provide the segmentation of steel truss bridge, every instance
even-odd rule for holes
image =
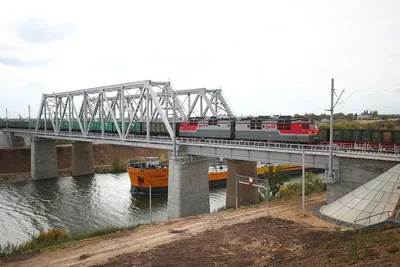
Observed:
[[[184,121],[193,116],[235,116],[224,96],[221,89],[206,89],[174,90],[169,82],[156,82],[148,80],[144,81],[50,94],[43,94],[36,122],[46,121],[44,129],[17,129],[3,129],[16,134],[29,135],[33,137],[89,142],[97,142],[123,145],[172,150],[175,138],[177,148],[189,154],[194,155],[232,159],[301,165],[303,152],[305,156],[305,165],[321,168],[326,168],[328,163],[329,145],[308,145],[228,140],[181,138],[176,138],[173,121]],[[343,147],[335,145],[333,149],[334,157],[333,168],[338,169],[339,157],[368,159],[400,162],[400,148],[396,146],[393,150],[377,149],[371,149],[366,146]],[[150,124],[155,121],[163,122],[168,132],[168,136],[150,136]],[[146,122],[146,135],[137,135],[130,132],[131,125],[137,122]],[[101,123],[101,130],[97,132],[90,131],[90,125],[94,122]],[[106,132],[106,123],[112,123],[117,133]],[[78,131],[72,129],[72,123],[77,123],[79,127]],[[61,125],[68,125],[68,129],[61,128]]]
[[[77,122],[79,126],[79,132],[83,139],[89,135],[90,126],[94,122],[101,122],[101,134],[105,137],[105,123],[113,123],[120,140],[128,140],[132,124],[136,122],[146,122],[147,140],[150,140],[150,122],[163,121],[171,139],[175,134],[170,124],[174,119],[178,121],[186,121],[188,117],[195,116],[203,117],[208,116],[217,116],[221,113],[230,116],[234,115],[229,105],[223,95],[221,89],[215,89],[209,90],[204,88],[173,91],[170,82],[156,82],[147,80],[144,81],[120,84],[73,91],[49,94],[43,94],[38,114],[37,121],[44,121],[44,132],[53,135],[61,135],[61,125],[68,125],[70,134],[72,135],[72,123]],[[39,132],[39,123],[34,131]],[[52,127],[47,127],[49,122]]]

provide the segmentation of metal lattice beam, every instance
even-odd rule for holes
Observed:
[[[146,128],[147,138],[150,139],[150,123],[155,120],[164,122],[166,128],[171,138],[175,135],[169,122],[172,121],[173,112],[172,107],[174,92],[169,82],[155,82],[147,80],[145,81],[121,84],[100,87],[66,92],[49,94],[43,94],[37,120],[42,124],[37,123],[36,131],[38,131],[39,126],[44,124],[44,131],[58,135],[62,129],[65,134],[66,128],[71,135],[72,130],[78,130],[85,138],[93,127],[90,127],[95,123],[99,123],[103,137],[105,129],[110,127],[110,122],[122,140],[126,139],[130,132],[131,126],[137,122],[146,122]],[[176,116],[177,120],[186,120],[186,116],[179,99],[176,99]]]
[[[174,113],[176,121],[187,121],[189,117],[196,116],[202,117],[223,115],[234,116],[232,110],[222,94],[222,89],[209,90],[205,88],[175,91],[169,82],[154,82],[150,80],[143,81],[92,88],[51,94],[43,94],[38,116],[36,132],[43,123],[45,132],[57,134],[68,132],[70,134],[77,131],[85,138],[94,127],[104,135],[105,131],[111,127],[117,132],[121,140],[127,139],[135,123],[141,122],[146,124],[142,128],[149,141],[150,137],[151,122],[163,122],[170,137],[173,138],[174,133],[170,123],[173,121]],[[194,101],[190,100],[194,97]]]
[[[227,101],[224,97],[221,89],[212,89],[198,88],[200,89],[177,90],[176,93],[180,97],[184,96],[184,100],[182,101],[183,107],[188,118],[191,117],[198,117],[215,116],[224,115],[228,116],[233,117],[234,115],[233,111]]]

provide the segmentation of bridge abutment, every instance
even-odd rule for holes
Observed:
[[[30,138],[25,138],[21,136],[16,136],[14,133],[5,131],[0,131],[0,147],[22,147],[29,146],[30,144],[29,140],[26,140]]]
[[[93,147],[93,143],[87,142],[76,142],[72,144],[72,163],[71,161],[72,176],[76,177],[77,176],[81,176],[85,175],[94,174],[94,168]]]
[[[56,145],[54,140],[46,139],[37,139],[32,141],[31,146],[31,175],[32,179],[37,180],[47,179],[52,178],[58,177],[58,171],[57,158]]]
[[[336,200],[385,172],[394,167],[397,163],[393,161],[387,161],[366,159],[346,158],[340,158],[340,165],[339,182],[335,183],[329,183],[327,186],[327,202],[328,204]]]
[[[183,157],[172,157],[169,159],[168,190],[168,200],[167,204],[168,214],[168,219],[177,218],[202,214],[210,212],[209,190],[208,169],[208,163],[207,158],[195,156],[187,156]]]
[[[228,171],[226,195],[226,208],[231,208],[236,206],[236,174],[243,175],[251,177],[257,177],[257,163],[250,161],[232,160],[228,160]],[[259,194],[258,189],[259,188],[243,184],[238,184],[238,205],[247,205],[256,203],[259,199]]]

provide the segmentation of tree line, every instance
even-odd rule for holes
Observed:
[[[396,120],[398,121],[378,121],[366,123],[361,123],[356,121],[340,122],[334,122],[334,129],[384,129],[391,130],[395,129],[400,128],[400,120]],[[319,129],[329,129],[331,124],[327,123],[317,123]]]

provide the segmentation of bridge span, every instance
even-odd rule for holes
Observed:
[[[169,82],[154,82],[149,80],[144,81],[50,94],[43,94],[36,125],[27,129],[7,128],[2,130],[10,134],[29,136],[32,140],[31,165],[31,174],[33,179],[44,179],[58,176],[57,162],[55,150],[55,140],[65,140],[74,141],[72,145],[72,175],[77,176],[94,173],[92,142],[97,142],[128,146],[173,150],[174,154],[169,158],[168,199],[168,217],[173,218],[204,213],[209,211],[208,183],[208,173],[207,157],[221,157],[228,160],[227,198],[226,207],[233,207],[235,203],[236,174],[252,177],[257,175],[256,161],[275,164],[292,164],[327,169],[330,145],[310,145],[218,139],[202,139],[177,137],[175,126],[177,121],[184,121],[196,113],[201,117],[222,115],[234,116],[233,112],[220,89],[209,90],[205,88],[175,91]],[[400,159],[400,152],[396,147],[390,150],[356,146],[350,147],[334,145],[332,162],[333,176],[327,176],[328,190],[328,203],[331,202],[394,166]],[[241,184],[237,187],[239,203],[252,203],[258,200],[259,193],[256,188]],[[165,136],[154,136],[150,134],[153,122],[161,122],[165,128]],[[145,135],[134,134],[132,130],[137,122],[144,123]],[[111,126],[116,129],[116,133],[110,133],[105,130]],[[96,124],[98,128],[93,131],[92,124]]]
[[[305,156],[305,165],[313,167],[326,169],[327,165],[327,158],[329,155],[329,145],[311,145],[265,142],[261,142],[234,140],[212,139],[182,138],[176,138],[177,149],[186,154],[207,157],[220,157],[228,159],[267,162],[278,164],[288,164],[301,165],[303,152]],[[89,133],[85,136],[75,132],[65,132],[61,131],[56,134],[52,132],[46,132],[42,130],[26,130],[9,128],[4,130],[18,135],[31,136],[37,138],[74,141],[81,142],[97,142],[111,144],[170,150],[173,150],[173,141],[168,137],[158,136],[152,136],[147,140],[147,136],[133,135],[129,135],[122,140],[118,134],[111,134]],[[369,149],[362,147],[351,147],[334,145],[333,149],[334,159],[333,165],[335,169],[339,169],[339,158],[350,158],[400,162],[400,150]]]

